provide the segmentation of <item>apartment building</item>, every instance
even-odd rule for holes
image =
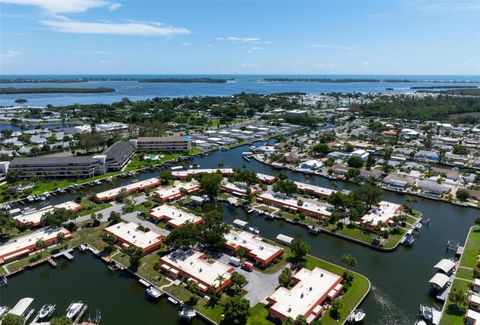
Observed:
[[[189,136],[180,136],[176,136],[156,137],[140,137],[136,140],[137,150],[144,152],[180,152],[187,151],[191,149],[191,140]]]

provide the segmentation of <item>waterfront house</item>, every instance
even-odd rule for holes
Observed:
[[[175,279],[179,279],[187,283],[192,280],[197,283],[199,289],[202,293],[206,293],[210,289],[220,292],[231,284],[231,275],[234,271],[234,268],[219,261],[213,260],[210,261],[205,254],[194,250],[176,250],[160,258],[160,270]]]
[[[255,195],[261,191],[261,189],[257,186],[249,186],[245,183],[241,183],[237,182],[236,183],[232,183],[225,181],[224,180],[221,184],[221,190],[222,190],[226,192],[237,196],[244,197],[248,196],[248,194],[253,195]]]
[[[177,199],[185,195],[185,194],[189,194],[197,192],[201,189],[201,184],[195,181],[184,183],[176,183],[172,186],[166,187],[162,187],[153,192],[152,196],[156,200],[160,202],[169,202]]]
[[[421,189],[423,193],[439,196],[443,195],[442,194],[450,192],[451,188],[451,187],[447,185],[439,184],[437,182],[429,180],[418,180],[417,183],[417,187]]]
[[[141,181],[137,182],[124,186],[123,186],[106,191],[98,193],[95,196],[96,201],[100,202],[109,201],[116,199],[123,191],[127,194],[130,194],[135,192],[152,188],[159,186],[161,182],[158,178],[151,178]]]
[[[329,217],[331,214],[328,204],[322,204],[319,202],[315,202],[301,197],[293,198],[280,193],[264,192],[257,197],[257,201],[272,205],[288,210],[295,212],[300,213],[317,218]]]
[[[295,273],[292,277],[294,284],[292,288],[288,289],[284,287],[280,287],[273,292],[267,299],[271,318],[278,319],[283,322],[288,318],[295,319],[299,316],[304,316],[308,324],[321,317],[323,313],[328,309],[327,305],[340,295],[343,290],[341,283],[343,278],[338,275],[317,267],[312,270],[304,268]]]
[[[57,209],[65,209],[70,211],[75,212],[79,211],[82,207],[81,205],[76,203],[72,201],[69,201],[64,203],[53,206],[49,206],[38,210],[25,213],[14,217],[14,219],[19,226],[31,228],[37,227],[41,225],[43,216],[48,213],[53,212]]]
[[[132,222],[127,223],[125,222],[121,222],[108,227],[104,230],[115,237],[118,244],[122,247],[126,247],[133,246],[142,250],[143,254],[149,252],[158,248],[162,245],[163,236],[150,230],[141,229],[140,225],[136,223]]]
[[[392,222],[394,217],[399,215],[402,209],[402,205],[389,202],[385,201],[381,201],[376,207],[372,207],[360,220],[360,224],[362,228],[372,231],[378,226],[385,226]]]

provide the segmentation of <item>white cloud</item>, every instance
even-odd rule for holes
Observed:
[[[312,44],[308,47],[315,48],[323,48],[336,49],[347,50],[351,50],[354,48],[351,46],[347,46],[329,45],[316,44]]]
[[[221,41],[240,42],[245,43],[258,44],[261,40],[260,38],[256,37],[240,37],[230,36],[228,37],[218,37],[214,40]]]
[[[189,30],[185,28],[170,26],[155,22],[128,22],[124,23],[102,22],[86,22],[63,19],[59,19],[57,20],[44,20],[40,22],[56,31],[66,33],[89,34],[103,34],[126,35],[156,36],[169,37],[176,35],[189,34]]]
[[[106,60],[100,60],[99,63],[102,64],[109,64],[112,62],[108,59],[104,59]]]
[[[25,5],[34,6],[38,7],[47,12],[52,14],[63,13],[75,13],[84,12],[88,10],[93,8],[104,7],[108,7],[112,10],[117,9],[122,5],[118,3],[113,3],[108,1],[102,0],[0,0],[0,3],[19,5]]]
[[[0,62],[4,62],[9,61],[9,60],[19,56],[22,55],[22,52],[14,50],[9,50],[4,53],[0,53]]]

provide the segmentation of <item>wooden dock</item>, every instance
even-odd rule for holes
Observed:
[[[57,257],[63,256],[69,260],[73,260],[74,258],[72,254],[70,253],[74,250],[73,249],[70,249],[59,252],[51,256],[54,258],[58,258]]]

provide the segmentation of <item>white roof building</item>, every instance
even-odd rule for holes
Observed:
[[[380,224],[388,223],[393,217],[399,214],[402,207],[402,205],[389,202],[385,201],[381,201],[378,206],[373,208],[359,220],[363,224],[368,224],[372,226],[376,226]]]
[[[202,222],[203,218],[171,205],[164,204],[154,208],[150,212],[150,217],[158,221],[161,220],[166,219],[169,225],[173,227],[179,227],[183,226],[187,222],[198,224]]]
[[[441,271],[446,274],[449,274],[455,267],[455,262],[449,259],[443,259],[437,263],[433,268]]]
[[[33,227],[40,225],[42,217],[47,213],[52,212],[56,209],[63,209],[70,210],[75,212],[81,209],[82,207],[81,205],[72,201],[69,201],[64,203],[53,206],[46,207],[42,209],[36,211],[30,212],[14,217],[17,222],[24,225]]]
[[[268,264],[283,253],[283,249],[277,246],[270,244],[266,242],[260,237],[248,232],[240,230],[232,230],[227,234],[225,235],[226,243],[226,247],[234,251],[236,251],[242,248],[246,251],[248,255],[252,257],[256,262],[263,264]]]
[[[132,245],[143,250],[143,252],[149,251],[161,246],[162,242],[163,236],[150,230],[144,231],[139,229],[139,224],[132,222],[127,223],[125,222],[121,222],[105,228],[105,231],[115,236],[118,240],[122,242],[125,247]]]
[[[100,201],[106,201],[114,199],[123,191],[127,193],[132,193],[136,191],[142,190],[158,186],[162,182],[157,178],[152,178],[137,182],[120,187],[116,188],[96,194],[96,199]]]
[[[188,281],[192,280],[198,283],[199,288],[205,293],[210,287],[215,289],[218,293],[231,282],[231,274],[235,270],[231,266],[215,260],[209,262],[203,253],[192,250],[186,251],[178,250],[164,256],[160,260],[162,270],[177,277],[181,277]]]
[[[293,277],[296,284],[290,289],[283,287],[279,288],[271,295],[267,299],[270,303],[270,313],[272,317],[281,319],[283,321],[288,317],[295,319],[300,315],[304,316],[309,323],[320,316],[324,309],[323,304],[327,298],[334,299],[343,289],[341,282],[343,278],[340,276],[317,267],[312,270],[304,268],[297,272]]]
[[[183,190],[189,193],[193,193],[201,189],[201,185],[195,181],[184,183],[177,183],[172,186],[160,188],[153,192],[153,196],[159,200],[165,202],[174,200],[183,196]]]

